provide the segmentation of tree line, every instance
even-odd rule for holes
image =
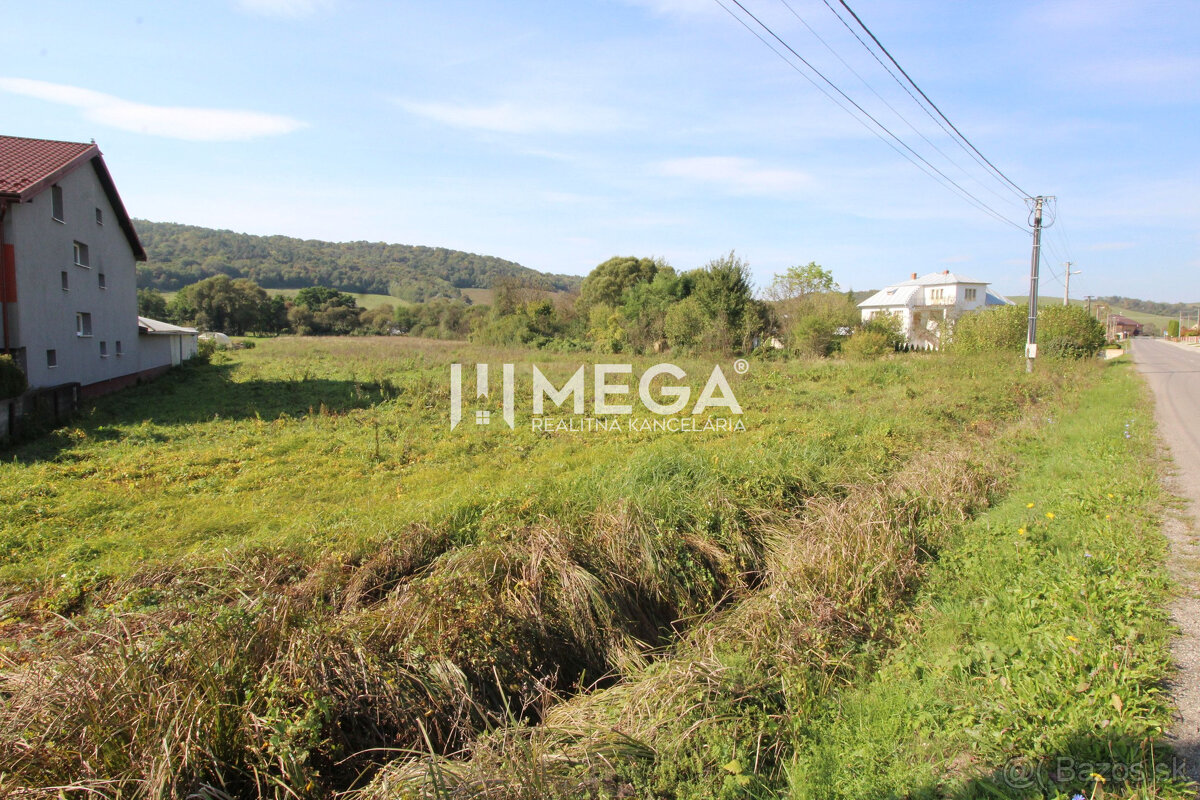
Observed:
[[[516,278],[549,291],[567,291],[578,287],[578,277],[544,274],[504,259],[442,248],[368,242],[337,243],[277,236],[257,236],[185,225],[135,220],[136,228],[149,260],[138,267],[138,287],[174,292],[208,277],[245,278],[269,288],[337,287],[342,291],[387,294],[408,302],[421,302],[435,298],[462,299],[462,288],[487,288],[503,278]]]
[[[756,351],[823,357],[839,352],[850,357],[873,357],[905,346],[900,317],[885,313],[863,322],[853,292],[840,290],[830,271],[815,263],[792,267],[775,277],[760,298],[755,296],[747,263],[732,252],[695,269],[680,272],[661,259],[630,256],[614,257],[598,265],[581,283],[579,292],[553,293],[517,278],[503,278],[494,285],[491,305],[475,305],[460,299],[438,298],[422,303],[360,308],[352,295],[324,286],[306,287],[289,296],[272,296],[250,279],[217,275],[183,288],[168,301],[154,289],[139,289],[139,314],[230,334],[365,335],[404,335],[472,341],[480,344],[608,353],[704,352],[746,354]],[[969,313],[948,323],[941,345],[960,352],[1020,350],[1025,342],[1026,307],[1009,305]],[[1049,307],[1040,311],[1039,340],[1046,355],[1069,357],[1092,355],[1105,344],[1105,328],[1080,306]]]
[[[331,287],[309,286],[290,296],[271,296],[253,280],[217,274],[180,289],[169,301],[154,288],[139,289],[139,314],[235,335],[250,333],[314,335],[398,334],[448,339],[468,339],[483,344],[618,353],[643,353],[673,350],[747,353],[757,348],[786,349],[810,355],[829,355],[860,322],[853,294],[839,291],[830,272],[814,263],[791,268],[774,279],[763,299],[755,297],[747,263],[732,252],[695,269],[679,272],[661,259],[626,256],[606,260],[583,279],[578,292],[550,292],[539,282],[511,276],[495,281],[491,305],[474,305],[465,300],[440,297],[418,304],[386,305],[371,309],[359,308],[353,296]],[[884,322],[871,324],[894,346],[897,334]]]
[[[1176,317],[1182,313],[1186,317],[1189,313],[1195,315],[1200,303],[1170,303],[1144,300],[1119,296],[1096,297],[1096,302],[1103,303],[1130,311],[1172,317]]]

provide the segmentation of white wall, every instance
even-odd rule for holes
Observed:
[[[31,388],[78,381],[85,385],[132,373],[139,370],[135,256],[90,161],[62,178],[64,222],[53,220],[49,187],[28,203],[11,205],[5,228],[5,241],[14,245],[18,303],[11,307],[9,323],[14,347],[24,347],[28,378]],[[76,336],[76,312],[89,312],[92,317],[92,337]],[[90,269],[74,265],[73,244],[76,240],[88,245]],[[47,366],[47,349],[57,350],[57,368]],[[61,271],[68,272],[68,291],[61,289]],[[96,224],[95,209],[101,208],[103,224]],[[107,344],[108,357],[100,356],[100,342]],[[116,356],[116,341],[121,341],[124,355]],[[106,289],[99,288],[99,275],[104,273]]]

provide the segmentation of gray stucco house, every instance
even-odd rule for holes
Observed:
[[[157,374],[195,353],[197,332],[138,318],[136,291],[136,262],[147,258],[96,143],[80,143],[0,136],[0,351],[12,354],[25,371],[31,390],[78,382],[83,396],[100,394]]]

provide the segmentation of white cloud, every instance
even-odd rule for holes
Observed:
[[[195,141],[237,141],[290,133],[305,126],[304,122],[285,116],[248,111],[148,105],[127,100],[103,93],[68,85],[18,78],[0,78],[0,90],[79,108],[86,119],[117,129],[150,135]]]
[[[694,157],[667,160],[657,164],[656,171],[662,175],[718,185],[735,194],[764,195],[788,194],[812,187],[814,183],[812,176],[807,173],[796,170],[761,167],[752,159],[736,157]]]
[[[332,0],[236,0],[235,4],[241,10],[255,15],[289,18],[300,18],[314,15],[318,12],[329,10],[333,5]]]
[[[1137,246],[1137,242],[1125,241],[1117,241],[1115,242],[1103,242],[1090,245],[1085,248],[1088,251],[1094,252],[1117,251],[1131,249]]]
[[[451,126],[500,133],[529,134],[534,133],[566,134],[617,130],[625,126],[617,112],[598,107],[576,105],[548,106],[523,105],[511,102],[504,102],[488,105],[461,105],[433,102],[418,102],[399,100],[398,104],[407,112]]]

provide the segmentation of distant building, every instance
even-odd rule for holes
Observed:
[[[1131,336],[1141,336],[1143,327],[1142,323],[1125,316],[1117,314],[1110,314],[1107,320],[1110,338],[1122,339]]]
[[[949,323],[962,314],[985,306],[1013,304],[1008,299],[987,289],[988,283],[968,278],[946,270],[919,277],[913,272],[910,280],[886,287],[859,304],[864,322],[884,313],[899,317],[903,334],[909,346],[920,349],[937,349]]]
[[[25,373],[31,389],[78,383],[84,396],[103,393],[158,373],[195,353],[195,330],[178,328],[166,334],[161,324],[137,317],[136,262],[147,258],[97,145],[93,144],[0,136],[0,351],[12,354]]]

